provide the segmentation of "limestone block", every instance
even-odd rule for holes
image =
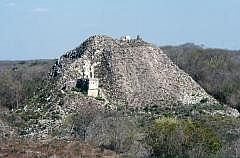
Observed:
[[[98,95],[98,89],[89,89],[88,92],[88,96],[97,97]]]

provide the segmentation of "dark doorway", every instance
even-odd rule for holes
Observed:
[[[89,88],[89,79],[77,79],[76,88],[80,89],[81,92],[87,92]]]

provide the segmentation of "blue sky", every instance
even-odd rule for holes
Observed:
[[[171,45],[182,44],[186,42],[193,42],[197,44],[203,44],[209,47],[213,47],[233,49],[240,49],[240,0],[0,0],[0,60],[15,60],[28,59],[51,58],[57,58],[66,51],[76,47],[88,37],[95,34],[105,34],[117,38],[123,35],[128,35],[135,36],[139,34],[146,40],[152,42],[157,45]]]

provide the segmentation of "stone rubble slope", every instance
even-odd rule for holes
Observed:
[[[20,131],[22,135],[29,136],[35,136],[42,139],[48,138],[51,133],[62,133],[58,135],[72,135],[72,125],[66,121],[73,115],[88,111],[93,115],[98,112],[106,110],[105,107],[112,107],[113,109],[120,106],[140,109],[140,111],[147,106],[152,106],[170,109],[174,106],[180,108],[188,106],[193,104],[198,106],[203,102],[211,107],[214,103],[218,107],[218,102],[204,91],[190,76],[176,66],[167,56],[163,51],[155,46],[140,39],[136,40],[124,41],[101,35],[102,36],[93,36],[89,38],[78,47],[65,53],[56,63],[49,72],[49,78],[40,90],[24,107],[17,110],[18,115],[24,120],[24,125]],[[99,97],[90,97],[76,89],[76,80],[83,77],[82,73],[85,65],[88,64],[94,65],[94,77],[99,79]],[[236,110],[230,108],[218,111],[213,107],[213,111],[208,111],[207,106],[205,112],[213,115],[213,112],[230,115],[239,116]],[[65,127],[66,124],[70,126]]]
[[[81,77],[80,73],[86,60],[95,65],[95,76],[100,79],[99,87],[103,96],[110,102],[117,105],[124,105],[136,107],[154,105],[176,105],[180,103],[183,104],[195,104],[201,102],[202,100],[206,100],[210,103],[217,103],[217,101],[209,95],[187,74],[176,66],[161,49],[141,40],[136,40],[124,41],[101,35],[90,37],[78,47],[64,54],[53,67],[50,73],[50,79],[56,80],[59,89],[72,83],[77,79]]]

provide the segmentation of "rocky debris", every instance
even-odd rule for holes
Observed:
[[[83,113],[87,111],[84,111],[86,107],[92,111],[92,112],[101,110],[102,104],[103,106],[103,101],[90,97],[88,97],[80,93],[72,91],[71,92],[62,94],[60,90],[59,94],[56,90],[53,91],[54,95],[50,93],[51,97],[45,98],[46,102],[44,104],[44,98],[39,98],[43,103],[39,103],[39,100],[34,100],[32,104],[26,105],[23,109],[19,109],[15,112],[25,120],[24,125],[20,130],[20,134],[29,137],[33,137],[41,139],[46,139],[55,135],[58,136],[63,134],[64,136],[71,135],[71,129],[65,129],[61,131],[69,116],[78,113]],[[40,95],[36,98],[40,97]]]
[[[162,50],[149,43],[145,42],[141,39],[122,40],[114,39],[110,37],[101,35],[99,36],[93,36],[89,38],[78,47],[64,54],[54,66],[49,76],[50,79],[57,79],[57,81],[59,88],[69,82],[76,80],[79,76],[84,62],[87,60],[92,63],[96,63],[95,70],[95,77],[100,79],[99,85],[102,90],[102,92],[112,104],[118,104],[130,106],[144,106],[164,104],[168,105],[171,104],[178,104],[179,102],[183,104],[193,104],[198,103],[202,100],[206,100],[211,103],[216,103],[216,101],[210,96],[187,74],[176,66],[167,56]]]
[[[231,117],[231,116],[236,117],[236,118],[240,116],[239,112],[238,111],[238,110],[232,108],[227,106],[225,111],[227,114],[227,115]]]

